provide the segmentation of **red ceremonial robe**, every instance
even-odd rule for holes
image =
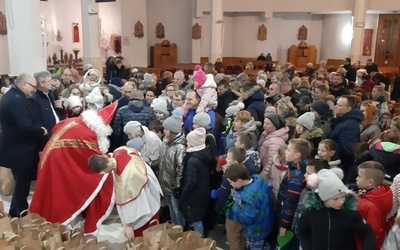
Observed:
[[[89,233],[95,232],[100,224],[106,219],[111,212],[114,205],[113,178],[112,174],[108,174],[102,175],[91,171],[88,165],[88,160],[91,155],[98,154],[102,154],[99,148],[97,135],[85,124],[81,116],[61,121],[53,130],[53,134],[42,153],[38,169],[38,177],[37,184],[30,207],[30,212],[38,214],[53,223],[57,223],[69,224],[78,215],[83,212],[85,217],[84,232]],[[108,126],[115,111],[117,101],[98,112]]]

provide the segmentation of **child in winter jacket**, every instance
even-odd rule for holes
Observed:
[[[315,158],[324,160],[328,161],[329,164],[331,169],[337,167],[341,168],[341,160],[337,158],[336,149],[336,143],[332,140],[328,139],[324,139],[319,143],[318,148],[318,153],[316,157]]]
[[[279,148],[277,153],[273,158],[273,164],[270,170],[270,175],[268,179],[271,186],[272,186],[272,191],[275,199],[275,201],[277,197],[280,184],[289,168],[286,164],[285,153],[287,149],[287,145],[285,144]]]
[[[371,228],[356,210],[356,195],[350,192],[340,179],[332,170],[323,169],[318,172],[318,185],[317,183],[318,192],[313,192],[308,195],[305,200],[306,210],[300,217],[297,234],[300,239],[302,250],[323,249],[329,249],[352,250],[356,249],[356,236],[359,237],[362,243],[363,250],[375,250],[376,247],[374,234]]]
[[[313,112],[307,112],[297,118],[296,128],[296,132],[295,133],[294,138],[302,138],[308,140],[310,143],[311,149],[310,158],[314,158],[317,153],[318,144],[319,144],[324,133],[322,129],[317,127],[314,128],[315,116]]]
[[[393,194],[389,186],[383,183],[385,176],[385,172],[383,167],[379,162],[373,161],[366,161],[358,166],[358,170],[357,185],[360,190],[359,193],[359,199],[357,208],[361,215],[373,229],[376,239],[376,249],[378,250],[382,248],[386,233],[386,219],[388,214],[391,210],[393,201]]]
[[[201,98],[199,105],[195,113],[207,112],[212,109],[216,108],[218,104],[217,100],[218,98],[217,92],[216,90],[217,86],[214,80],[214,76],[211,74],[205,74],[200,65],[196,65],[195,70],[193,75],[194,87]]]
[[[233,164],[225,171],[225,177],[229,182],[233,188],[232,193],[234,204],[232,209],[234,214],[243,227],[243,232],[247,240],[250,250],[265,250],[270,249],[269,245],[266,241],[266,239],[272,231],[274,223],[274,209],[271,188],[267,180],[256,174],[250,177],[245,167],[241,164]]]

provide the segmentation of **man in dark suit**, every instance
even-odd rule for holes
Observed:
[[[52,89],[51,80],[51,76],[50,72],[46,71],[41,71],[34,74],[37,84],[36,92],[32,93],[33,109],[35,117],[35,123],[46,128],[48,132],[47,136],[43,137],[38,146],[38,152],[42,151],[47,142],[51,136],[51,132],[54,126],[61,120],[64,109],[61,100],[59,100],[57,95]]]
[[[36,168],[38,157],[37,142],[49,133],[47,129],[34,123],[34,114],[32,108],[32,104],[28,99],[36,90],[37,84],[35,78],[28,74],[24,73],[17,77],[15,84],[11,88],[3,97],[0,103],[0,121],[2,133],[0,144],[0,165],[11,169],[14,176],[15,185],[9,214],[13,217],[19,217],[22,211],[26,210],[28,206],[27,198],[29,194],[32,177],[36,175]]]

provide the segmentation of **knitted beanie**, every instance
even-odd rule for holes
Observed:
[[[173,133],[178,133],[182,132],[182,124],[181,117],[177,116],[178,115],[174,115],[166,119],[163,123],[163,127],[166,129],[167,129]]]
[[[145,73],[144,76],[142,83],[154,83],[152,75],[149,73]]]
[[[206,131],[204,128],[200,127],[201,128],[196,128],[196,129],[191,131],[187,136],[187,139],[189,147],[196,147],[200,146],[205,145]]]
[[[327,169],[323,169],[318,172],[318,192],[320,197],[322,201],[325,201],[341,193],[345,193],[348,189],[347,188],[340,179],[333,171]]]
[[[278,130],[284,127],[286,127],[286,123],[284,118],[280,115],[279,114],[271,113],[272,114],[268,114],[265,118],[269,119],[275,127],[277,131]]]
[[[68,99],[68,105],[70,109],[71,107],[71,109],[78,106],[82,107],[82,103],[79,97],[77,96],[70,96]]]
[[[159,101],[155,102],[155,103],[150,106],[152,106],[154,111],[158,111],[164,113],[167,117],[169,116],[169,112],[167,108],[167,104],[165,102],[161,101]]]
[[[131,148],[133,148],[140,152],[144,145],[143,139],[140,137],[136,137],[134,138],[129,140],[126,145]]]
[[[261,79],[259,79],[258,81],[257,79],[257,84],[261,85],[264,89],[266,85],[266,84],[265,80]]]
[[[203,68],[199,65],[196,65],[195,70],[193,75],[193,79],[198,83],[199,83],[199,87],[201,87],[206,81],[206,75],[202,69]]]
[[[85,99],[87,103],[91,103],[96,105],[98,111],[100,109],[104,106],[103,96],[102,96],[99,88],[97,87],[95,87],[86,97]]]
[[[315,101],[315,102],[311,104],[311,109],[318,113],[321,116],[323,116],[327,114],[330,109],[329,105],[324,101],[322,100],[318,100],[320,101]]]
[[[211,124],[210,117],[207,113],[203,112],[196,114],[193,118],[193,123],[195,123],[200,127],[204,127],[202,128],[209,129],[210,127],[210,122]]]
[[[125,125],[123,130],[125,134],[136,133],[140,132],[141,130],[141,123],[137,121],[130,121]]]
[[[244,109],[244,103],[240,102],[238,104],[234,105],[231,106],[227,108],[225,112],[228,117],[230,117],[234,115],[238,112]]]
[[[217,83],[224,79],[224,74],[222,73],[218,73],[216,76],[215,74],[214,81]]]
[[[308,129],[308,130],[312,130],[313,126],[314,128],[315,117],[313,113],[311,112],[307,112],[297,118],[297,123],[301,124],[302,125]]]

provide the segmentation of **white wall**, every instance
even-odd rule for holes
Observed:
[[[73,53],[72,49],[77,48],[81,51],[77,57],[83,57],[82,28],[81,5],[81,0],[56,1],[52,0],[47,2],[41,2],[41,11],[47,18],[49,22],[51,29],[51,34],[49,34],[48,39],[49,45],[47,49],[47,54],[52,56],[55,51],[58,59],[60,59],[60,53],[61,43],[65,53]],[[80,40],[79,43],[73,43],[73,34],[72,23],[79,23],[79,36]],[[58,42],[55,38],[59,29],[63,37],[62,41]]]
[[[166,39],[173,43],[177,44],[178,63],[187,63],[191,62],[192,30],[192,26],[191,26],[193,15],[193,1],[185,0],[147,0],[148,15],[147,16],[147,33],[144,34],[148,36],[148,49],[156,43],[159,43]],[[161,39],[156,38],[156,25],[160,22],[164,25],[165,33],[165,38]]]
[[[9,54],[8,45],[8,40],[7,35],[0,35],[0,53],[2,60],[2,61],[0,64],[0,74],[9,74],[10,72]],[[5,16],[5,0],[0,0],[0,10]]]
[[[120,16],[121,10],[121,0],[116,0],[116,2],[99,3],[99,17],[101,21],[101,34],[102,38],[105,38],[109,40],[111,35],[114,34],[121,35],[121,20]],[[107,51],[101,48],[101,54],[105,62],[108,56],[112,56],[116,53],[111,49],[111,45]]]
[[[349,38],[345,31],[349,26],[351,30],[352,23],[351,14],[332,14],[330,15],[324,15],[323,22],[323,29],[321,34],[322,38],[322,44],[320,56],[321,59],[343,59],[350,56],[350,43],[346,42]]]

